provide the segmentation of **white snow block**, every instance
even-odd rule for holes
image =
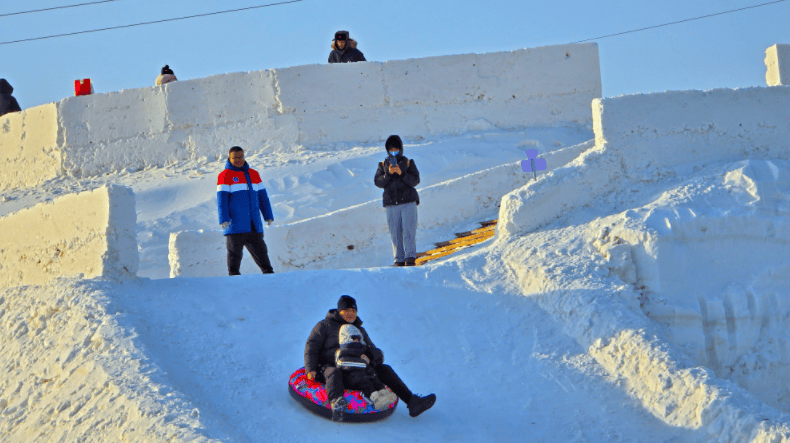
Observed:
[[[58,136],[57,109],[55,104],[47,104],[24,110],[20,112],[10,113],[0,117],[0,173],[0,190],[18,186],[32,186],[57,176],[61,171],[61,154],[58,148]]]
[[[307,65],[274,70],[280,105],[279,111],[285,114],[292,113],[298,116],[326,111],[352,112],[364,109],[372,109],[384,106],[384,89],[382,81],[381,63],[373,62],[358,63],[329,64],[321,65]]]
[[[61,154],[63,172],[78,176],[95,175],[109,171],[115,171],[130,167],[146,167],[146,159],[157,159],[164,148],[162,134],[165,123],[165,98],[161,88],[142,88],[109,93],[67,98],[58,103],[59,147]]]
[[[554,171],[543,179],[508,194],[502,201],[497,231],[512,235],[533,231],[616,186],[621,187],[629,182],[652,181],[671,174],[684,174],[694,166],[719,161],[732,161],[750,158],[790,159],[790,88],[717,89],[706,91],[678,91],[650,94],[640,94],[593,100],[592,105],[596,146],[568,166]]]
[[[235,122],[260,121],[268,119],[274,111],[277,104],[272,71],[253,71],[216,75],[200,79],[172,82],[160,87],[166,94],[166,119],[169,130],[201,127],[207,130],[211,127]]]
[[[138,268],[135,198],[131,188],[113,185],[91,191],[69,195],[0,218],[0,286],[40,285],[56,277],[83,274],[84,278],[134,276]]]
[[[768,86],[790,86],[790,44],[776,44],[766,49],[766,56],[764,61],[766,65],[766,82]]]

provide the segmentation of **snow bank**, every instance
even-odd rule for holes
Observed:
[[[790,86],[790,45],[786,44],[777,44],[770,47],[766,50],[765,65],[766,63],[766,82],[768,86]]]
[[[645,316],[631,301],[639,298],[639,292],[612,273],[591,241],[578,235],[580,227],[538,232],[527,237],[516,238],[502,235],[495,242],[506,264],[515,273],[521,290],[564,325],[565,330],[572,336],[649,411],[670,425],[690,429],[703,429],[711,440],[726,442],[777,442],[790,440],[790,416],[770,407],[733,383],[717,378],[711,370],[700,366],[667,338],[664,330]],[[617,261],[618,237],[607,235],[594,238],[611,244],[610,261]],[[599,219],[590,227],[584,226],[580,229],[592,231],[611,223],[611,220]]]
[[[369,267],[376,264],[386,265],[392,258],[389,232],[386,223],[386,214],[379,199],[290,224],[265,229],[265,239],[276,272],[311,269],[343,269],[357,267]],[[481,221],[483,217],[495,212],[502,195],[530,180],[531,176],[522,172],[519,163],[503,165],[420,189],[421,203],[418,208],[418,230],[426,231],[471,221]],[[170,276],[198,277],[221,276],[227,273],[225,241],[221,231],[208,231],[200,230],[171,233],[169,246]],[[591,141],[555,151],[544,156],[550,168],[563,165],[594,145]],[[249,257],[242,261],[241,273],[252,274],[261,272]]]
[[[35,136],[47,143],[30,142],[24,125],[33,119],[31,111],[6,118],[0,138],[0,156],[18,163],[23,152],[26,164],[34,163],[42,170],[27,176],[4,172],[0,176],[0,189],[30,185],[60,175],[85,176],[126,169],[137,169],[202,158],[215,159],[226,156],[229,147],[237,144],[255,152],[263,150],[292,151],[315,145],[351,142],[379,142],[393,132],[407,138],[494,128],[535,127],[569,123],[590,124],[589,102],[602,94],[597,44],[553,46],[499,53],[455,55],[398,61],[306,66],[220,75],[119,92],[67,98],[58,103],[37,108]]]
[[[25,286],[0,289],[0,370],[4,374],[0,381],[0,432],[5,442],[111,442],[125,441],[148,442],[209,442],[220,441],[203,436],[199,411],[180,398],[181,394],[164,384],[161,375],[150,363],[136,343],[136,336],[119,326],[115,309],[98,282],[77,281],[72,279],[57,279],[43,286]]]
[[[533,231],[574,208],[582,207],[595,197],[627,183],[651,182],[666,177],[681,175],[712,162],[737,160],[745,158],[790,158],[790,88],[747,88],[743,89],[716,89],[708,91],[681,91],[651,94],[641,94],[593,100],[593,127],[596,137],[596,146],[567,167],[555,171],[536,183],[528,185],[505,196],[500,209],[498,230],[503,230],[510,235]]]
[[[606,236],[620,239],[613,248],[611,242],[596,240],[603,254],[614,258],[609,266],[626,282],[639,289],[639,298],[630,301],[666,330],[670,340],[681,347],[694,361],[711,369],[718,377],[733,381],[770,405],[790,412],[790,388],[786,385],[790,375],[790,346],[786,334],[790,320],[790,283],[787,272],[790,265],[790,207],[787,203],[790,198],[790,162],[774,160],[748,160],[731,164],[718,173],[707,173],[704,187],[699,186],[700,180],[662,195],[657,201],[645,207],[629,211],[617,218]]]
[[[11,286],[41,284],[60,276],[82,274],[87,278],[102,276],[136,275],[138,264],[135,200],[130,188],[110,185],[88,192],[60,197],[49,203],[40,204],[0,218],[0,286]]]

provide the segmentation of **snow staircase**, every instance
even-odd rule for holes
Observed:
[[[444,242],[435,243],[437,248],[424,252],[418,253],[415,264],[419,266],[431,261],[450,255],[462,249],[476,245],[490,239],[495,235],[497,220],[479,222],[481,228],[461,233],[456,233],[456,239]]]

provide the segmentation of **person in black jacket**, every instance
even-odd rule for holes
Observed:
[[[385,145],[388,155],[387,159],[379,164],[374,180],[376,186],[383,189],[383,204],[387,212],[387,220],[392,242],[395,266],[415,266],[416,255],[417,206],[420,202],[418,193],[415,188],[420,182],[419,172],[414,161],[409,159],[403,155],[403,145],[399,136],[393,135],[387,139]]]
[[[12,95],[14,88],[8,83],[6,79],[2,78],[0,81],[0,116],[13,112],[20,112],[21,108],[16,100]]]
[[[328,398],[332,405],[333,420],[338,421],[342,420],[342,413],[348,404],[344,396],[343,372],[336,366],[336,352],[340,347],[340,328],[346,324],[352,324],[360,331],[367,350],[363,355],[375,371],[379,380],[390,388],[408,407],[410,416],[415,417],[432,407],[437,397],[433,394],[423,397],[412,393],[389,365],[384,364],[383,352],[373,344],[357,315],[357,307],[355,299],[347,295],[342,295],[338,301],[337,308],[329,310],[325,319],[317,323],[311,332],[306,342],[304,354],[305,370],[308,379],[324,382]]]
[[[366,61],[366,60],[362,52],[357,49],[357,42],[354,40],[349,38],[349,31],[339,31],[335,33],[335,37],[331,45],[332,51],[328,58],[328,63],[338,63],[361,62]]]

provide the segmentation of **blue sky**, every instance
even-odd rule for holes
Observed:
[[[361,0],[306,0],[299,3],[148,26],[0,46],[0,75],[15,87],[15,95],[23,109],[73,96],[73,79],[91,77],[97,93],[152,85],[162,66],[168,63],[181,80],[229,72],[247,71],[326,62],[333,33],[341,28],[349,30],[369,60],[377,61],[474,52],[480,53],[568,43],[588,38],[759,4],[770,0],[666,0],[659,2],[615,0],[584,1],[576,0],[530,1],[405,0],[393,1]],[[600,52],[604,96],[671,90],[765,86],[764,50],[775,43],[790,43],[790,1],[711,18],[597,41]],[[0,42],[260,5],[278,0],[121,0],[99,5],[0,18]],[[91,0],[40,0],[0,3],[0,14],[80,3]]]

